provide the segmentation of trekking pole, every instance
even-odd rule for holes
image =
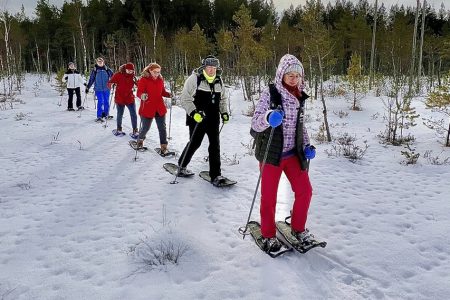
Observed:
[[[85,97],[84,97],[82,106],[85,107],[86,99],[87,99],[87,95],[85,92]],[[87,107],[87,106],[86,105],[86,107]]]
[[[111,102],[114,96],[115,90],[115,84],[111,89],[110,95],[109,98],[109,107],[111,106]]]
[[[171,133],[171,126],[172,110],[172,100],[171,98],[171,102],[169,110],[169,125],[168,136],[168,140],[171,140],[170,131]]]
[[[188,144],[184,153],[184,155],[181,162],[180,167],[182,166],[185,160],[187,154],[192,143],[192,140],[198,127],[198,125],[201,123],[197,123],[195,126],[191,136]],[[178,179],[179,172],[177,172],[173,181],[170,182],[170,184],[178,184],[177,177]]]
[[[138,156],[138,149],[137,144],[136,142],[135,154],[135,158],[134,159],[136,163]],[[142,127],[142,116],[141,118],[139,128],[139,132],[141,131]],[[139,138],[139,136],[137,139],[138,142]]]
[[[269,137],[263,160],[261,166],[260,172],[256,187],[254,193],[253,199],[245,227],[245,228],[241,227],[237,230],[242,236],[243,234],[243,240],[247,234],[248,235],[247,231],[248,229],[248,224],[250,220],[255,201],[262,176],[266,163],[267,158],[269,149],[272,139],[275,127],[272,127]]]
[[[96,96],[94,91],[93,97],[94,105],[94,109],[97,109],[96,104]]]

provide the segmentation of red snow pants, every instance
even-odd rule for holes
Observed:
[[[261,203],[260,207],[261,229],[262,236],[267,238],[274,237],[276,233],[275,217],[278,187],[282,172],[284,172],[291,185],[291,187],[295,195],[291,218],[291,226],[295,231],[304,232],[309,207],[312,195],[312,188],[307,171],[302,171],[299,160],[296,156],[291,156],[286,158],[282,158],[279,167],[268,163],[264,167],[261,180]],[[260,162],[260,169],[262,165]]]

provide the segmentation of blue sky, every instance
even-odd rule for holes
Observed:
[[[22,4],[24,5],[26,14],[31,17],[34,16],[34,10],[36,6],[37,1],[33,0],[24,0],[20,1],[14,0],[0,0],[0,10],[4,11],[5,9],[11,13],[15,13],[19,11]],[[304,4],[306,2],[303,0],[273,0],[279,12],[286,9],[292,4],[296,7],[300,4]],[[412,6],[416,4],[417,0],[378,0],[384,3],[388,7],[394,4],[402,4]],[[441,3],[445,2],[442,0],[429,0],[426,2],[430,3],[437,11],[440,7]],[[59,7],[64,3],[64,0],[49,0],[49,3],[53,4]],[[450,9],[450,5],[446,5],[446,10]],[[374,3],[374,0],[370,1]],[[423,0],[421,0],[422,4]]]

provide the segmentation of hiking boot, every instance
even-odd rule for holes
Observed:
[[[140,139],[138,141],[137,139],[136,145],[137,149],[143,148],[143,141],[144,140]]]
[[[276,237],[266,238],[262,237],[262,242],[264,246],[264,250],[267,252],[276,252],[280,250],[282,246],[282,245],[278,239]]]
[[[226,178],[220,175],[216,177],[210,182],[215,186],[221,186],[224,182],[225,184]]]
[[[139,135],[139,132],[137,128],[134,128],[132,133],[130,133],[130,137],[134,139],[137,139]]]
[[[306,246],[311,245],[314,241],[314,235],[310,234],[308,229],[306,229],[302,232],[298,232],[294,230],[291,230],[292,235],[297,238],[297,239],[302,245]]]
[[[100,123],[104,122],[102,118],[97,118],[95,121],[95,122]]]
[[[187,169],[186,167],[178,167],[178,176],[181,177],[186,177],[190,175],[191,174]]]
[[[170,152],[169,151],[167,148],[167,144],[161,144],[160,147],[160,151],[162,155],[166,155]]]
[[[74,108],[68,108],[68,111],[75,111]]]
[[[116,136],[121,136],[125,135],[125,133],[118,129],[114,131],[113,130],[113,134]]]
[[[83,110],[84,110],[84,107],[83,106],[79,106],[77,109],[78,111]]]

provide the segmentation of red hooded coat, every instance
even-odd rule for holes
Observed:
[[[133,88],[135,84],[134,74],[127,74],[125,70],[130,69],[134,70],[134,65],[130,63],[123,65],[119,67],[119,71],[112,76],[108,83],[108,87],[111,88],[112,84],[116,84],[115,93],[115,103],[122,105],[126,105],[134,103],[135,99],[133,92]]]
[[[170,93],[165,90],[163,77],[159,76],[156,79],[151,76],[148,66],[143,70],[142,77],[138,80],[137,97],[141,98],[142,93],[147,93],[149,98],[145,101],[141,100],[141,104],[139,110],[139,115],[148,118],[154,118],[157,112],[159,116],[163,116],[166,114],[167,110],[162,97],[171,97]]]

